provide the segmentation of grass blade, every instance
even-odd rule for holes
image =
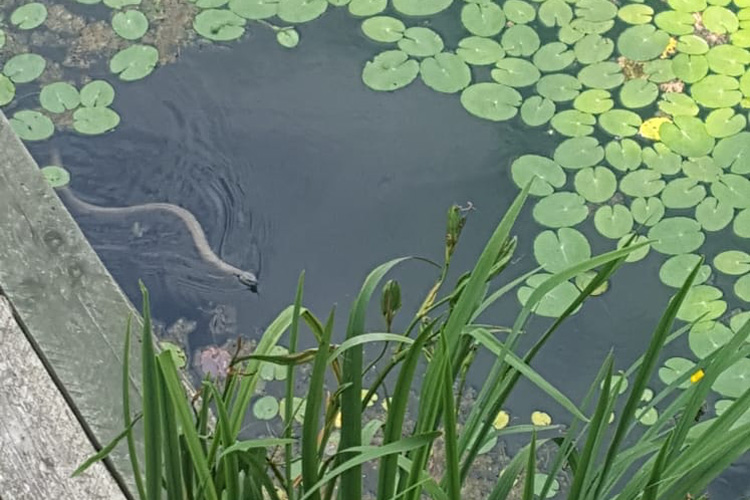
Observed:
[[[293,424],[295,369],[294,365],[290,365],[287,369],[285,402],[284,427],[285,425],[284,437],[290,441],[285,446],[285,488],[288,500],[295,500],[295,491],[292,474],[292,457],[293,453],[292,426]],[[299,276],[297,289],[295,297],[288,351],[292,355],[296,353],[298,340],[299,324],[299,320],[302,304],[305,275],[304,270]]]
[[[328,358],[330,362],[339,357],[346,351],[351,348],[369,343],[378,342],[395,342],[410,345],[414,343],[414,339],[412,339],[403,335],[390,333],[368,333],[366,334],[362,334],[356,337],[348,339],[336,347],[336,349],[332,352]]]
[[[111,452],[120,442],[124,438],[131,432],[134,425],[140,420],[141,416],[140,415],[131,421],[130,425],[113,439],[109,444],[104,447],[97,453],[90,457],[77,468],[71,475],[71,477],[76,477],[89,468],[93,464],[106,458]]]
[[[536,433],[534,432],[530,441],[528,459],[526,469],[526,475],[524,485],[523,500],[534,500],[534,488],[536,465]]]
[[[457,435],[457,430],[456,413],[454,405],[453,382],[453,371],[450,357],[444,357],[443,372],[443,382],[442,387],[443,395],[444,433],[445,455],[445,483],[449,500],[461,500],[461,484],[459,470],[459,461]],[[440,339],[443,349],[447,349],[447,344],[444,332],[441,332]]]
[[[653,466],[651,475],[647,484],[643,492],[642,500],[657,500],[661,477],[665,467],[667,458],[669,454],[673,433],[670,433],[663,445]]]
[[[165,480],[168,498],[176,498],[180,499],[184,497],[182,471],[182,462],[178,428],[173,408],[169,399],[161,370],[157,370],[160,388],[159,392],[161,401],[161,410],[162,420],[164,464]]]
[[[524,468],[528,459],[529,450],[529,446],[526,446],[516,454],[510,462],[504,469],[500,475],[499,479],[489,497],[488,500],[506,500],[509,496],[512,489],[519,475]]]
[[[131,326],[132,320],[132,314],[129,314],[127,319],[125,341],[125,345],[123,359],[122,380],[123,415],[125,427],[127,429],[132,427],[132,422],[130,402],[130,358],[132,334]],[[132,432],[126,433],[128,453],[135,482],[139,497],[144,500],[146,497],[142,476],[139,464],[135,441]]]

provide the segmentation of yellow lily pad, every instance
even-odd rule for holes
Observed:
[[[654,117],[643,121],[639,129],[639,135],[645,138],[650,139],[656,141],[660,141],[660,135],[659,131],[662,124],[672,121],[666,117]]]

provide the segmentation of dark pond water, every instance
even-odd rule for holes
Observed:
[[[305,304],[322,317],[337,302],[340,325],[346,321],[345,312],[367,273],[376,265],[394,257],[412,255],[441,259],[445,212],[452,203],[474,203],[453,268],[466,271],[517,192],[508,172],[513,159],[523,153],[550,154],[558,139],[541,131],[528,129],[518,120],[496,125],[473,118],[462,109],[456,96],[440,95],[417,82],[391,95],[370,91],[360,81],[361,67],[377,50],[359,34],[358,26],[343,11],[335,11],[301,28],[303,40],[293,52],[279,47],[268,30],[257,29],[239,43],[183,51],[179,62],[159,69],[145,81],[118,85],[115,106],[123,121],[114,133],[95,138],[58,134],[50,142],[59,148],[73,177],[72,188],[85,201],[111,207],[158,201],[179,204],[196,215],[216,253],[235,266],[259,271],[260,295],[253,295],[200,258],[184,225],[168,213],[110,216],[74,212],[94,247],[133,302],[138,303],[137,279],[142,279],[152,292],[157,317],[167,325],[182,317],[197,322],[197,328],[186,340],[190,351],[242,334],[254,338],[293,298],[299,272],[307,270]],[[557,335],[535,362],[535,367],[576,400],[581,398],[607,350],[614,349],[621,369],[641,354],[671,292],[657,278],[662,258],[653,255],[616,277],[606,295],[589,302]],[[432,268],[412,262],[395,273],[404,284],[405,311],[414,309],[435,277]],[[532,221],[528,207],[515,230],[520,240],[515,263],[505,274],[515,277],[535,267],[531,245],[540,228]],[[521,383],[509,410],[517,421],[526,421],[534,409],[564,415],[529,384]],[[746,465],[729,471],[715,486],[713,499],[738,499],[749,493]],[[514,294],[487,316],[496,323],[510,325],[519,307]],[[471,382],[480,385],[493,360],[480,355]],[[594,252],[610,250],[613,245],[590,232]],[[50,149],[49,144],[31,147],[40,164],[46,163]],[[209,327],[218,307],[226,319],[217,329]],[[539,332],[547,320],[534,319],[531,332]],[[373,314],[372,325],[379,328],[379,318]],[[672,351],[687,354],[683,344]]]

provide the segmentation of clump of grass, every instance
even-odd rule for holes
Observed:
[[[495,328],[477,321],[481,314],[537,270],[496,286],[516,250],[511,230],[528,196],[528,187],[522,191],[494,231],[473,269],[444,293],[446,277],[466,217],[457,205],[449,210],[444,260],[436,281],[404,330],[393,332],[394,316],[401,307],[400,288],[394,281],[386,283],[380,300],[387,333],[366,331],[367,307],[388,272],[411,258],[394,259],[371,271],[350,309],[342,344],[333,345],[335,308],[323,322],[303,306],[304,273],[300,278],[295,301],[269,325],[252,354],[236,358],[225,381],[204,380],[192,405],[170,353],[154,352],[147,290],[143,290],[142,413],[132,417],[127,389],[123,391],[126,429],[116,440],[81,466],[80,470],[105,457],[122,438],[127,440],[139,496],[142,500],[177,499],[300,500],[363,499],[362,465],[369,464],[378,468],[372,491],[377,500],[417,500],[426,496],[438,500],[458,500],[483,445],[513,428],[497,431],[491,424],[523,376],[569,412],[572,423],[562,437],[544,438],[543,429],[531,429],[529,443],[506,466],[486,498],[494,500],[545,498],[556,476],[565,473],[570,477],[569,500],[679,500],[701,494],[710,481],[750,447],[750,424],[737,424],[750,405],[749,390],[708,426],[696,427],[695,416],[719,374],[750,351],[746,342],[750,325],[743,327],[732,340],[699,363],[697,373],[682,375],[654,398],[646,409],[638,409],[641,394],[652,377],[663,347],[686,330],[673,331],[675,317],[697,273],[697,267],[667,306],[646,351],[625,374],[635,377],[629,391],[620,396],[621,378],[615,381],[613,356],[609,353],[583,401],[578,405],[532,368],[532,361],[563,322],[621,266],[628,254],[646,243],[633,244],[574,265],[549,278],[532,293],[510,329]],[[261,362],[287,366],[282,437],[244,440],[239,435],[259,379]],[[518,346],[522,335],[536,335],[525,327],[530,316],[543,297],[562,282],[594,269],[596,277],[525,353]],[[478,348],[490,352],[496,359],[469,414],[459,422],[458,409],[466,376]],[[394,379],[378,446],[370,443],[377,429],[363,420],[363,411],[378,392],[386,393]],[[306,408],[301,429],[294,422],[295,368],[308,362],[313,367],[305,392]],[[544,486],[535,492],[536,455],[540,445],[557,447]],[[644,432],[636,433],[637,414],[661,402],[668,403],[655,424]],[[137,456],[132,428],[142,421],[146,445],[143,460]],[[315,337],[316,349],[296,350],[302,326]],[[381,355],[365,367],[365,345],[383,343]],[[332,457],[325,456],[338,418],[341,422],[340,441]],[[273,348],[288,331],[289,354],[273,354]],[[127,328],[124,381],[127,385],[131,328]],[[441,437],[440,467],[434,467],[432,446]],[[415,413],[406,418],[414,390],[419,394]],[[373,383],[363,387],[371,368],[379,368]],[[684,392],[676,388],[692,376],[693,384]],[[383,360],[391,343],[396,350]],[[619,416],[609,423],[615,408]],[[438,478],[429,472],[440,469]]]

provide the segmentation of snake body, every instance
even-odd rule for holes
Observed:
[[[58,188],[57,192],[70,204],[81,210],[95,213],[114,214],[122,215],[153,211],[163,211],[168,212],[180,218],[185,224],[201,257],[207,262],[221,270],[236,277],[239,281],[253,292],[257,293],[257,287],[258,283],[256,275],[252,272],[240,269],[224,261],[214,253],[210,246],[200,223],[191,212],[179,206],[173,204],[157,202],[130,206],[114,207],[104,207],[86,202],[77,197],[69,187]]]

